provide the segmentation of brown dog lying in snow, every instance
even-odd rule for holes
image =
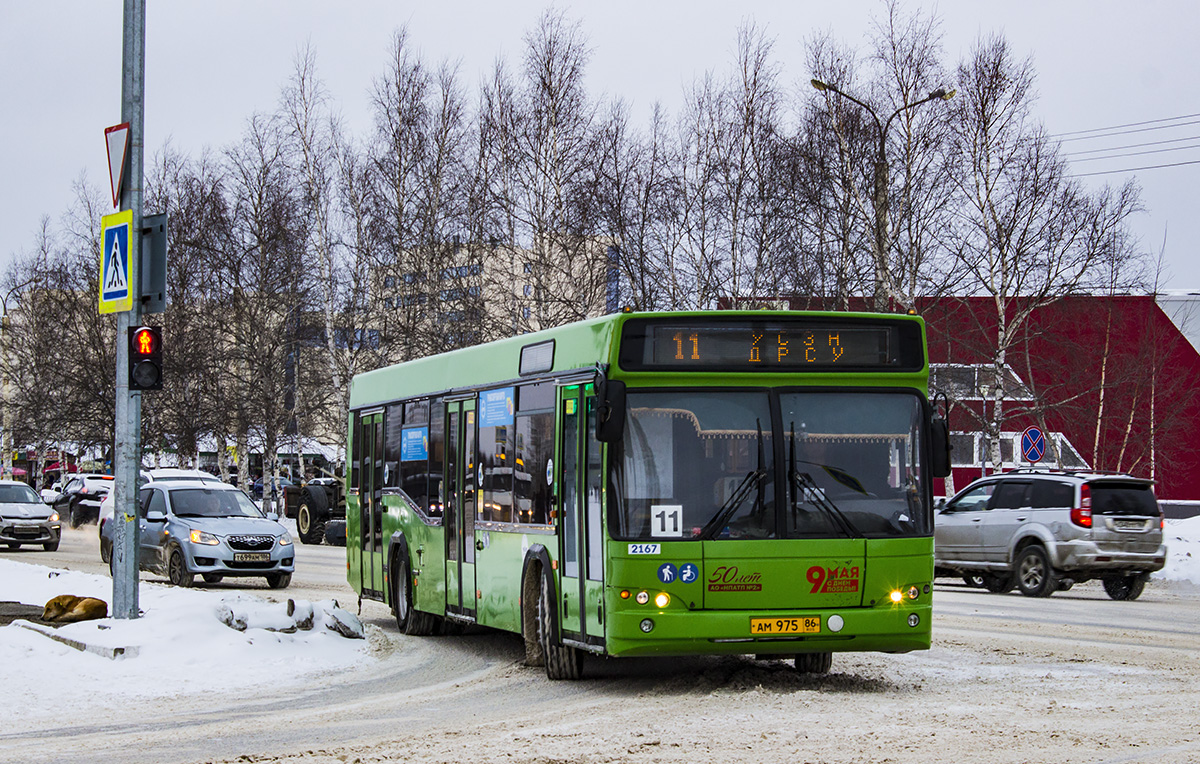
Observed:
[[[80,621],[105,618],[108,614],[107,604],[102,600],[91,597],[80,597],[72,595],[59,595],[47,602],[42,616],[43,620],[53,622],[76,622]]]

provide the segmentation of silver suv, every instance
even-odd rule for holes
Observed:
[[[1099,578],[1111,599],[1134,600],[1141,594],[1150,573],[1165,566],[1166,549],[1162,541],[1163,518],[1150,481],[1119,473],[1020,470],[979,478],[941,507],[935,519],[935,556],[936,576],[954,575],[998,593],[1018,588],[1024,595],[1042,598],[1076,583]]]

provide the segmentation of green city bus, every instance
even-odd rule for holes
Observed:
[[[933,574],[932,478],[948,472],[947,427],[930,405],[924,322],[916,316],[851,313],[711,311],[615,314],[403,363],[357,375],[351,385],[347,488],[348,579],[360,597],[388,603],[406,635],[439,634],[445,624],[476,624],[524,635],[527,663],[544,666],[551,679],[578,679],[585,654],[610,657],[704,654],[747,654],[793,658],[798,671],[828,672],[833,652],[929,649]]]

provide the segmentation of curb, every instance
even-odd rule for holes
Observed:
[[[93,654],[112,660],[119,658],[130,658],[137,657],[139,650],[137,646],[123,647],[103,647],[95,645],[91,645],[55,633],[53,629],[41,626],[23,620],[13,621],[14,625],[33,631],[76,650]]]

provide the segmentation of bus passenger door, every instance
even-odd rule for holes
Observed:
[[[583,598],[581,610],[585,617],[585,636],[590,639],[604,637],[604,540],[606,536],[603,521],[603,468],[601,443],[596,439],[597,415],[597,398],[589,392],[586,398],[587,422],[583,432],[583,465],[584,469],[581,502],[584,577]]]
[[[558,528],[560,540],[561,629],[581,641],[598,641],[604,635],[603,588],[604,535],[602,506],[603,480],[601,444],[595,437],[596,403],[589,387],[564,388],[560,405],[562,434],[561,441],[559,487],[562,515]]]
[[[445,516],[447,604],[449,611],[474,616],[476,607],[475,584],[475,519],[477,502],[476,447],[476,421],[475,402],[471,400],[446,403],[446,461],[444,474],[447,479]]]
[[[560,405],[561,450],[558,456],[559,474],[557,481],[561,515],[557,523],[559,542],[559,596],[560,622],[562,630],[578,639],[582,637],[580,606],[582,595],[582,580],[580,574],[580,519],[581,515],[580,470],[581,431],[582,427],[580,387],[563,388]]]
[[[359,440],[362,465],[359,475],[360,528],[358,543],[361,554],[361,592],[383,600],[384,594],[383,571],[383,538],[382,525],[383,511],[382,494],[383,472],[383,412],[361,415],[357,436]]]

